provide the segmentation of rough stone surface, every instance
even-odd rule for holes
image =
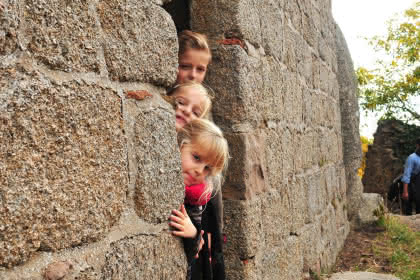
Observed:
[[[344,272],[346,273],[341,273],[333,274],[332,277],[328,278],[330,280],[397,280],[401,279],[391,275],[374,273],[368,272]]]
[[[160,223],[167,220],[171,209],[178,209],[183,201],[183,180],[181,174],[180,157],[176,139],[176,135],[174,122],[175,116],[169,104],[152,100],[141,102],[130,100],[126,100],[127,128],[127,132],[129,136],[130,150],[129,154],[131,173],[131,181],[134,182],[134,197],[135,209],[139,217],[149,222],[156,223]]]
[[[182,243],[168,232],[167,220],[171,209],[180,207],[184,194],[174,124],[174,111],[161,97],[165,90],[162,86],[172,85],[176,77],[177,61],[177,41],[174,23],[161,6],[169,1],[36,1],[7,1],[0,4],[0,114],[0,224],[0,279],[10,280],[73,279],[185,279],[186,266]],[[139,100],[128,98],[126,91],[147,91],[147,98]],[[72,264],[70,268],[59,264]]]
[[[226,246],[227,279],[298,279],[301,272],[316,268],[326,268],[333,264],[338,251],[349,231],[347,189],[354,189],[354,195],[361,194],[361,182],[350,176],[356,174],[356,169],[347,168],[344,153],[352,156],[351,167],[356,166],[361,156],[358,127],[356,87],[350,72],[351,60],[347,49],[336,43],[336,26],[332,18],[328,1],[267,1],[262,5],[260,1],[246,0],[192,2],[192,28],[206,34],[212,40],[213,60],[206,79],[217,95],[213,111],[214,121],[224,129],[229,140],[233,158],[223,188],[225,203],[225,230],[230,241]],[[351,118],[341,118],[347,112],[351,114]],[[292,252],[283,253],[290,244]],[[347,71],[342,77],[338,77],[340,71]],[[336,61],[340,55],[342,62]],[[217,12],[209,14],[210,9]]]
[[[51,263],[46,269],[44,273],[44,276],[45,280],[58,280],[62,279],[67,275],[68,275],[70,271],[72,268],[72,264],[68,262],[54,262],[56,263]]]
[[[257,279],[260,274],[262,279],[268,280],[272,279],[273,275],[276,275],[278,279],[284,280],[289,279],[302,279],[302,270],[303,260],[302,251],[304,244],[300,242],[299,238],[295,236],[288,236],[282,240],[281,244],[275,247],[266,245],[264,254],[259,258],[262,265],[259,268],[261,273],[255,278]]]
[[[0,257],[0,279],[41,279],[47,263],[65,261],[59,257],[64,248],[77,255],[80,248],[104,242],[103,247],[108,247],[106,240],[119,222],[123,211],[137,211],[143,222],[165,223],[171,209],[179,207],[183,196],[182,179],[180,175],[179,154],[175,138],[172,109],[159,97],[163,90],[146,84],[118,84],[112,80],[149,82],[155,85],[171,85],[175,79],[177,63],[177,42],[174,24],[167,13],[159,6],[169,1],[157,1],[153,4],[146,1],[97,1],[93,2],[73,1],[8,1],[0,5],[0,46],[2,58],[0,72],[0,137],[2,144],[0,170]],[[97,279],[101,274],[101,261],[82,267],[78,261],[68,278]],[[125,89],[145,89],[151,92],[152,100],[136,101],[123,99]],[[145,234],[151,234],[156,241],[161,237],[160,233],[141,225]],[[126,224],[119,225],[125,225],[121,235],[130,236],[130,231]],[[172,253],[183,255],[179,243]],[[145,253],[155,251],[145,247]],[[151,241],[139,239],[138,243]],[[184,269],[177,269],[183,275]]]
[[[55,250],[98,239],[105,232],[118,220],[125,197],[127,180],[125,146],[120,98],[114,90],[81,81],[61,82],[53,81],[36,70],[28,70],[19,66],[0,69],[1,80],[0,135],[1,144],[0,153],[2,160],[0,166],[0,195],[1,199],[0,212],[1,223],[0,264],[8,266],[24,262],[37,250]]]
[[[18,33],[20,22],[19,5],[17,1],[7,0],[3,1],[0,7],[0,55],[8,55],[14,52],[18,47]]]
[[[100,240],[85,246],[80,246],[54,253],[46,252],[41,252],[29,262],[11,269],[0,269],[1,279],[16,280],[45,280],[45,273],[58,265],[65,269],[67,264],[71,264],[71,269],[59,271],[66,273],[65,279],[82,279],[87,280],[110,279],[126,279],[135,275],[144,275],[151,267],[155,268],[157,263],[164,263],[168,271],[173,269],[172,274],[178,276],[174,279],[186,279],[182,276],[185,271],[182,244],[179,239],[169,235],[166,224],[152,225],[140,220],[133,210],[126,208],[122,214],[119,223],[107,234]],[[163,279],[159,277],[166,272],[157,272],[152,276],[148,275],[147,279]],[[164,254],[169,257],[163,261],[163,251],[166,247],[170,249]],[[149,266],[143,266],[146,256]],[[136,262],[135,269],[131,269]],[[131,250],[125,249],[129,246]]]
[[[263,152],[264,146],[264,138],[263,134],[257,132],[250,134],[225,134],[226,139],[234,145],[230,145],[230,155],[232,159],[230,163],[230,171],[226,179],[230,183],[224,188],[225,198],[242,200],[245,199],[249,199],[259,193],[265,191],[265,182],[264,177],[267,172],[264,165],[265,161]],[[243,192],[243,187],[248,187],[248,189]]]
[[[216,93],[218,98],[214,100],[213,111],[213,116],[216,122],[221,118],[226,126],[244,126],[243,132],[249,131],[249,123],[256,120],[261,120],[261,111],[255,110],[263,103],[262,96],[251,96],[250,93],[254,95],[262,92],[257,88],[261,86],[261,81],[253,81],[251,85],[247,82],[241,83],[241,77],[245,77],[250,74],[250,68],[258,68],[259,62],[255,59],[254,65],[248,65],[248,57],[245,51],[239,46],[220,45],[218,49],[213,54],[213,67],[209,69],[207,76],[208,82]],[[235,75],[239,79],[232,79],[231,75]],[[258,71],[264,71],[262,68]]]
[[[179,254],[182,244],[180,240],[176,240],[168,233],[163,233],[159,237],[143,235],[139,235],[131,237],[112,243],[109,253],[106,255],[106,259],[102,275],[100,280],[115,279],[127,280],[148,279],[185,279],[186,267],[186,260],[184,254]]]
[[[101,46],[99,29],[94,14],[91,10],[91,4],[87,1],[52,1],[34,0],[32,1],[25,1],[23,6],[24,10],[23,25],[25,39],[23,43],[36,59],[45,64],[52,69],[70,72],[74,71],[79,72],[93,72],[100,73],[98,55]]]
[[[356,97],[357,89],[356,77],[355,77],[353,64],[343,35],[339,27],[336,25],[336,41],[337,49],[336,54],[338,61],[338,72],[337,76],[339,83],[340,98],[341,122],[343,149],[343,159],[345,167],[348,186],[347,191],[347,195],[349,214],[349,218],[353,219],[361,208],[362,194],[363,186],[360,179],[357,175],[357,170],[361,165],[361,150],[359,128],[359,113],[358,102]]]
[[[380,207],[384,207],[384,201],[381,195],[380,194],[372,193],[363,193],[362,195],[362,199],[360,203],[360,209],[358,213],[357,220],[360,223],[370,223],[375,221],[379,218],[378,217],[374,215],[374,211],[379,209]]]
[[[243,259],[248,259],[255,255],[258,250],[258,247],[262,240],[263,236],[257,233],[256,229],[262,230],[262,221],[258,218],[261,214],[261,203],[259,200],[249,201],[228,200],[224,202],[225,213],[224,211],[225,231],[228,237],[228,244],[225,251],[227,255],[230,255],[238,260]],[[236,221],[238,215],[243,215],[243,222],[239,224]]]
[[[136,1],[138,0],[114,0],[112,1],[99,1],[98,6],[99,21],[103,30],[104,42],[104,55],[109,74],[111,79],[121,81],[135,81],[148,82],[166,86],[170,86],[175,81],[178,53],[177,39],[175,26],[169,16],[164,9],[146,0]]]

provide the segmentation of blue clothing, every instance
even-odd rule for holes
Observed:
[[[409,184],[410,182],[410,180],[413,175],[419,174],[420,170],[420,155],[419,157],[416,153],[412,153],[407,159],[405,164],[403,178],[402,176],[401,182]]]

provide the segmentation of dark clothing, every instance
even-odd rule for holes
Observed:
[[[224,280],[225,278],[224,260],[223,253],[223,237],[222,233],[223,229],[223,214],[222,195],[220,191],[218,191],[207,204],[202,215],[202,228],[205,232],[203,236],[205,243],[199,254],[199,258],[193,263],[192,270],[192,280]],[[209,251],[209,242],[207,232],[211,234],[211,247]],[[210,255],[211,257],[211,264],[210,261]]]
[[[407,215],[412,212],[412,205],[411,207],[413,195],[411,191],[410,190],[411,188],[409,187],[409,200],[404,200],[402,199],[403,189],[403,184],[402,180],[403,174],[401,174],[393,180],[392,184],[388,187],[388,192],[387,197],[390,202],[397,201],[399,205],[399,208],[402,213],[402,214]]]
[[[402,194],[403,190],[403,184],[401,180],[403,175],[401,174],[393,180],[392,184],[388,187],[388,192],[387,196],[388,200],[392,202],[392,201],[401,199]]]
[[[207,196],[202,197],[203,194],[206,188],[206,183],[185,186],[185,196],[184,205],[187,213],[196,229],[197,229],[197,234],[195,238],[184,238],[184,248],[187,258],[188,266],[189,271],[195,256],[197,254],[199,242],[201,238],[202,218],[203,207],[209,200],[211,196],[210,194]]]
[[[405,205],[404,214],[408,215],[412,215],[413,209],[412,207],[414,203],[416,208],[415,210],[416,214],[420,214],[420,174],[415,175],[417,176],[411,176],[411,180],[408,186],[408,200],[403,204]]]
[[[184,203],[185,209],[193,224],[197,230],[197,235],[193,238],[183,238],[184,249],[187,259],[187,275],[186,279],[191,280],[192,274],[192,265],[196,262],[195,258],[194,258],[198,251],[198,246],[200,242],[201,237],[200,233],[202,229],[202,206],[192,205]]]
[[[401,180],[404,183],[408,183],[408,201],[405,202],[405,213],[408,215],[412,215],[412,206],[414,202],[416,209],[416,214],[420,214],[420,156],[419,154],[420,152],[418,148],[417,151],[408,156],[404,168],[404,175]]]

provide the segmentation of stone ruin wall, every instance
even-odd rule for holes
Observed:
[[[171,1],[122,0],[92,1],[6,0],[1,7],[0,68],[0,156],[0,279],[41,279],[45,268],[52,263],[63,260],[73,264],[64,279],[184,279],[186,265],[181,242],[170,236],[167,224],[168,211],[182,203],[183,190],[172,110],[160,97],[175,80],[177,64],[177,44],[175,24],[161,5]],[[330,0],[314,1],[201,0],[192,2],[192,28],[209,36],[214,57],[206,81],[215,91],[214,120],[225,132],[230,144],[232,158],[223,189],[225,229],[228,239],[225,249],[227,279],[299,279],[310,269],[317,271],[333,264],[349,230],[348,207],[357,196],[359,186],[352,172],[360,160],[357,106],[351,60],[343,38],[332,17]],[[145,90],[148,94],[139,100],[127,98],[126,92],[131,90]]]
[[[364,192],[373,193],[379,193],[385,198],[388,188],[394,179],[401,174],[402,174],[403,170],[404,161],[396,157],[393,150],[393,146],[397,140],[406,140],[400,138],[403,128],[395,121],[382,122],[383,125],[379,124],[374,136],[374,140],[373,144],[369,145],[368,151],[366,154],[366,166],[363,180]]]
[[[420,127],[415,125],[406,124],[398,120],[383,120],[378,123],[378,127],[374,135],[374,142],[369,147],[366,156],[366,167],[363,179],[364,192],[369,193],[379,193],[385,198],[394,179],[403,173],[405,161],[409,154],[415,152],[415,141],[420,135]]]

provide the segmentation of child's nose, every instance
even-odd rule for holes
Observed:
[[[200,176],[201,175],[204,173],[205,168],[205,164],[203,163],[204,164],[199,164],[196,169],[196,175]]]
[[[186,116],[189,116],[191,114],[192,110],[190,107],[191,106],[184,106],[183,111]]]
[[[190,78],[192,81],[195,80],[196,76],[197,78],[197,73],[195,69],[192,69],[190,72]]]

